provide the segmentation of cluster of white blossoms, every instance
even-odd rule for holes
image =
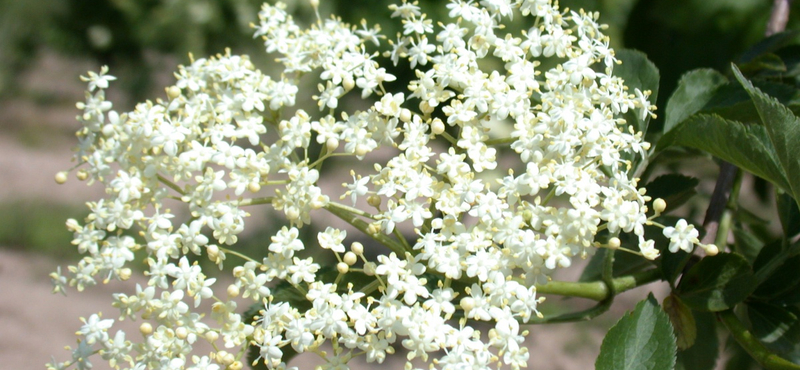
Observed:
[[[65,275],[53,273],[57,291],[131,277],[131,261],[145,260],[148,284],[133,293],[113,296],[121,319],[141,320],[141,340],[120,331],[111,336],[113,321],[93,314],[78,331],[80,339],[71,361],[50,363],[50,369],[90,369],[93,354],[123,369],[238,369],[248,365],[245,352],[257,346],[259,362],[271,369],[286,369],[285,352],[314,352],[326,360],[322,368],[343,369],[353,356],[379,363],[397,350],[440,369],[527,366],[524,324],[539,314],[536,284],[545,284],[553,271],[591,254],[599,247],[619,247],[619,233],[638,235],[638,253],[653,260],[660,253],[644,235],[649,199],[631,176],[631,156],[644,156],[650,145],[621,116],[630,110],[645,119],[654,111],[646,91],[629,91],[613,71],[618,62],[593,13],[562,10],[550,0],[453,0],[448,4],[449,22],[434,22],[413,2],[390,6],[391,16],[402,22],[402,34],[387,42],[377,26],[353,27],[337,18],[319,19],[307,29],[295,23],[282,4],[263,6],[254,29],[284,68],[278,77],[262,74],[246,56],[220,55],[181,66],[164,99],[141,103],[128,113],[115,112],[103,93],[113,79],[104,68],[83,78],[88,84],[75,157],[78,178],[105,185],[107,198],[89,204],[91,212],[83,223],[70,219],[67,223],[84,258]],[[265,247],[266,258],[256,260],[237,252],[236,243],[248,220],[248,207],[271,206],[288,220]],[[335,156],[336,171],[352,164],[353,182],[334,194],[325,194],[319,184],[323,162]],[[193,260],[203,257],[219,265],[235,263],[233,284],[219,289]],[[337,256],[336,279],[322,279],[319,263],[296,254],[306,249],[328,249]],[[672,249],[692,250],[698,232],[684,222],[668,230]],[[411,69],[414,79],[393,92],[386,87],[398,78],[378,63],[381,57]],[[277,282],[287,282],[309,302],[306,308],[273,298]],[[533,26],[519,34],[504,34],[503,21],[525,15]],[[331,214],[355,226],[348,231],[317,225]],[[366,99],[363,110],[347,111],[342,103],[349,94]],[[298,89],[301,78],[320,80],[317,90],[304,95]],[[295,108],[297,100],[310,98],[317,102],[318,113]],[[256,318],[244,315],[243,298],[262,306]],[[359,274],[368,284],[341,283],[347,274]],[[376,242],[365,245],[352,235],[358,229]],[[199,303],[213,300],[210,314],[198,312]],[[210,342],[212,352],[196,353],[200,341]],[[312,230],[317,233],[310,246],[299,236]],[[605,229],[611,238],[605,245],[595,238]],[[475,327],[476,322],[485,322],[485,333]]]

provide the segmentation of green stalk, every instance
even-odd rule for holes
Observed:
[[[561,295],[565,296],[585,298],[597,301],[601,301],[609,297],[611,291],[619,293],[644,285],[657,281],[661,278],[658,268],[644,271],[611,279],[611,290],[606,283],[602,281],[584,282],[574,282],[552,281],[544,285],[537,285],[537,293]]]
[[[735,314],[732,309],[716,313],[718,318],[723,323],[730,332],[734,338],[751,356],[755,360],[764,368],[770,370],[796,370],[800,369],[800,365],[792,363],[782,358],[769,350],[750,332],[746,328]]]
[[[397,241],[380,232],[373,234],[369,231],[369,223],[361,219],[356,215],[350,212],[349,207],[333,202],[330,202],[324,206],[324,208],[339,218],[355,227],[365,234],[373,238],[373,239],[389,248],[399,256],[405,256],[406,251],[403,245]]]

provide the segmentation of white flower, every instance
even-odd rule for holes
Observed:
[[[695,243],[699,243],[698,237],[700,233],[694,227],[694,225],[688,224],[685,219],[680,219],[675,225],[674,227],[665,227],[663,230],[663,235],[670,239],[669,251],[674,253],[679,250],[683,250],[690,253],[692,252]]]

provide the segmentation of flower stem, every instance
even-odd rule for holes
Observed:
[[[599,301],[609,298],[610,290],[604,281],[582,282],[551,281],[544,285],[537,285],[537,293],[559,295],[584,298]],[[611,279],[612,288],[614,292],[619,293],[644,285],[651,283],[660,279],[660,273],[658,269],[652,269]]]
[[[716,313],[718,318],[730,332],[735,340],[765,369],[772,370],[796,370],[800,369],[800,365],[794,364],[771,352],[750,332],[746,328],[735,314],[732,309]]]

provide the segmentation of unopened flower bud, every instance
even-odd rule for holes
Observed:
[[[212,245],[207,246],[206,250],[207,252],[208,258],[212,261],[216,261],[218,258],[219,254],[219,250],[218,246],[212,244]]]
[[[151,324],[147,322],[145,322],[141,324],[139,328],[140,332],[143,336],[147,336],[153,333],[153,328]]]
[[[431,131],[433,134],[437,135],[441,135],[445,130],[445,126],[442,120],[437,118],[430,123]]]
[[[376,266],[374,262],[368,262],[364,264],[363,271],[365,275],[370,276],[374,276],[375,274]]]
[[[171,100],[175,99],[181,95],[181,89],[178,87],[173,85],[167,88],[166,91],[168,98]]]
[[[132,275],[132,270],[129,268],[122,268],[121,270],[120,268],[118,275],[121,281],[127,281]]]
[[[460,305],[462,309],[466,312],[468,312],[472,310],[475,306],[475,302],[473,298],[471,297],[465,297],[460,300]]]
[[[57,184],[63,184],[67,181],[68,177],[68,175],[66,171],[59,171],[55,176],[55,180]]]
[[[412,118],[412,114],[410,110],[405,108],[404,108],[402,109],[401,110],[400,115],[399,117],[402,122],[410,122]]]
[[[619,238],[615,237],[613,237],[609,239],[608,243],[608,247],[612,249],[617,249],[621,246],[621,242]]]
[[[350,266],[354,265],[357,261],[357,256],[354,252],[350,251],[349,251],[344,255],[343,260],[343,262]]]
[[[186,328],[181,326],[182,327],[178,327],[175,331],[177,337],[181,339],[185,339],[187,338],[189,333],[187,329]]]
[[[232,284],[228,286],[227,291],[228,297],[233,298],[238,297],[240,292],[240,291],[239,287],[234,284]]]
[[[311,7],[315,9],[319,7],[319,0],[309,0]]]
[[[357,144],[355,150],[355,154],[360,157],[361,157],[367,154],[367,147],[361,144]]]
[[[342,274],[346,274],[349,270],[349,265],[343,262],[338,262],[336,268],[337,266],[337,271]]]
[[[654,210],[656,214],[661,214],[666,208],[666,203],[662,198],[658,198],[654,200],[653,205]]]
[[[82,169],[82,170],[77,171],[76,176],[80,181],[82,181],[86,180],[89,176],[88,172]]]
[[[77,221],[77,220],[71,218],[66,221],[66,227],[69,231],[74,232],[76,232],[82,229],[82,228]]]
[[[219,338],[219,334],[217,332],[213,331],[207,331],[204,336],[206,340],[210,343],[213,343]]]
[[[714,244],[708,244],[706,245],[701,245],[705,252],[707,256],[714,256],[718,254],[719,252],[719,248]]]
[[[338,139],[331,137],[326,140],[326,147],[328,151],[329,152],[333,152],[338,148],[339,144],[339,143]]]
[[[230,370],[241,370],[243,367],[243,365],[241,361],[235,361],[229,365],[228,368]]]
[[[381,204],[381,197],[375,194],[370,194],[367,199],[367,203],[371,206],[377,208],[379,208]]]
[[[352,243],[350,248],[353,253],[357,255],[362,255],[364,252],[364,247],[362,243],[356,241]]]
[[[349,92],[351,90],[355,87],[355,82],[353,78],[348,76],[343,79],[342,84],[343,89],[344,87],[345,92]]]
[[[248,190],[253,193],[256,193],[260,191],[261,189],[261,185],[257,183],[250,183],[248,186]]]

